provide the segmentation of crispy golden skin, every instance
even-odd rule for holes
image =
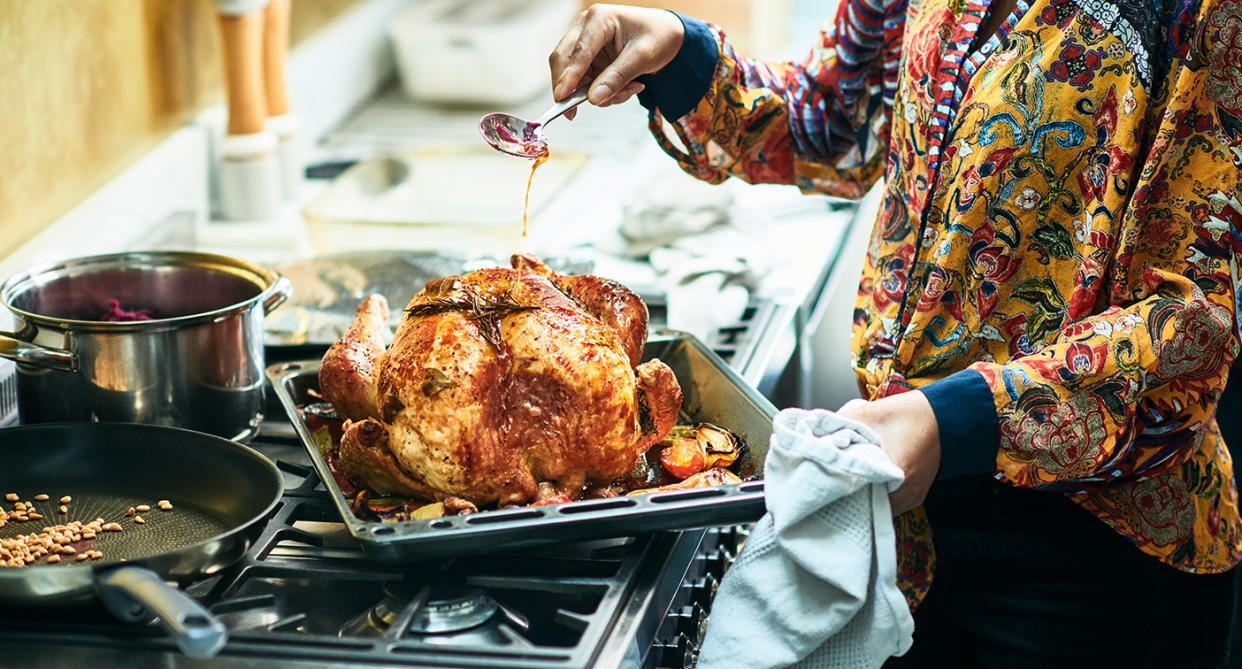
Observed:
[[[683,395],[671,370],[657,359],[640,364],[648,314],[641,300],[622,285],[594,276],[560,277],[531,257],[514,256],[514,269],[488,269],[429,282],[411,301],[389,348],[381,351],[382,297],[372,295],[360,306],[354,326],[325,354],[320,373],[321,392],[355,423],[344,432],[340,463],[349,477],[379,493],[437,498],[460,497],[479,505],[524,503],[535,499],[539,482],[549,482],[572,498],[587,484],[607,483],[629,473],[638,455],[665,436],[677,419]]]

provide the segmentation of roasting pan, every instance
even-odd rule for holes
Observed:
[[[484,511],[469,515],[397,522],[366,521],[355,515],[319,452],[311,433],[302,418],[299,407],[318,401],[309,391],[318,390],[319,359],[269,365],[267,374],[348,530],[368,555],[383,563],[399,564],[501,549],[511,549],[549,543],[639,534],[653,531],[685,529],[756,521],[764,512],[762,472],[776,408],[716,355],[690,334],[662,330],[653,334],[645,346],[644,359],[659,358],[673,370],[684,392],[682,423],[710,422],[731,430],[748,444],[734,470],[748,481],[738,484],[541,506]]]

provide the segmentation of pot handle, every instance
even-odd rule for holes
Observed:
[[[0,332],[0,357],[11,359],[15,361],[53,370],[76,372],[78,367],[78,359],[74,353],[60,349],[49,348],[14,338],[10,333]]]
[[[100,572],[95,579],[106,608],[116,617],[128,622],[144,621],[154,614],[185,655],[192,658],[201,659],[213,657],[221,650],[227,641],[227,629],[199,603],[182,591],[166,583],[155,573],[146,568],[135,566],[123,566]]]
[[[263,306],[265,315],[269,314],[288,299],[292,293],[292,286],[290,281],[284,276],[280,276],[270,288],[270,294],[263,300]]]

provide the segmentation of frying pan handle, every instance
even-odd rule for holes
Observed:
[[[99,574],[96,580],[103,602],[111,613],[121,619],[131,622],[147,619],[146,610],[158,617],[162,625],[173,637],[177,645],[186,656],[198,659],[214,657],[227,642],[227,630],[203,606],[180,590],[167,584],[155,573],[145,568],[134,566],[124,566],[107,570]]]
[[[6,332],[0,332],[0,357],[8,358],[21,363],[26,363],[42,368],[73,372],[77,370],[78,361],[76,354],[64,350],[49,348],[17,339]]]

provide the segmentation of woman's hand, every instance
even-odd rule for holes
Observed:
[[[643,90],[643,85],[633,80],[640,75],[656,72],[667,64],[677,55],[684,37],[684,28],[678,16],[664,10],[612,5],[597,4],[580,13],[549,57],[554,100],[562,100],[585,82],[591,82],[587,100],[601,107],[623,102]],[[574,109],[565,115],[572,119]]]
[[[894,516],[921,505],[937,475],[940,464],[939,428],[930,404],[921,392],[911,391],[873,401],[852,400],[841,407],[836,413],[869,426],[880,438],[880,446],[890,458],[905,474],[905,481],[890,496]]]

